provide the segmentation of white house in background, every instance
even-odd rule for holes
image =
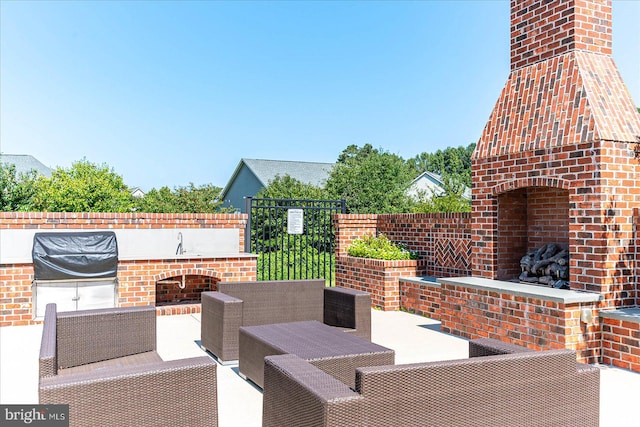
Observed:
[[[430,198],[435,195],[441,195],[444,191],[444,183],[441,176],[432,172],[425,171],[413,180],[406,193],[416,201],[425,197]],[[466,199],[471,199],[471,192],[469,188],[466,188],[463,194]]]
[[[321,187],[328,177],[330,172],[335,165],[331,163],[305,162],[276,160],[250,159],[242,158],[222,192],[220,198],[223,202],[223,207],[232,207],[243,213],[245,212],[245,198],[254,196],[278,176],[283,177],[287,175],[298,180],[303,183]]]
[[[138,187],[134,187],[130,189],[130,191],[133,197],[140,198],[144,197],[146,193],[140,188]]]
[[[0,162],[7,165],[15,165],[15,170],[17,175],[21,174],[25,174],[33,170],[35,170],[37,174],[49,178],[52,174],[52,169],[46,166],[33,156],[29,155],[20,155],[0,154]]]

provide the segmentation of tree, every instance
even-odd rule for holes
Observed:
[[[17,174],[14,164],[7,164],[0,162],[0,210],[5,212],[18,211],[26,211],[31,206],[35,191],[34,183],[37,179],[37,174],[35,170],[29,172],[24,174]]]
[[[35,181],[35,193],[29,210],[56,212],[130,212],[133,206],[132,197],[121,176],[117,174],[105,164],[97,165],[84,159],[72,164],[70,169],[59,168],[54,170],[50,178],[41,177]]]
[[[175,191],[179,205],[182,207],[184,213],[213,213],[222,211],[221,207],[223,202],[219,198],[222,188],[210,184],[206,184],[196,187],[192,182],[186,187],[177,187]]]
[[[256,198],[292,199],[308,199],[312,200],[325,199],[327,198],[327,194],[325,190],[310,184],[303,183],[300,181],[288,175],[282,176],[278,175],[256,194]]]
[[[149,191],[142,197],[134,201],[134,210],[140,212],[163,213],[174,213],[177,208],[177,203],[176,198],[169,187],[164,186],[159,189],[154,188]]]
[[[176,187],[173,191],[166,187],[162,187],[158,190],[154,189],[150,190],[145,196],[135,201],[135,210],[142,212],[169,213],[212,213],[225,211],[221,207],[222,203],[219,199],[221,188],[211,184],[207,184],[197,187],[191,182],[188,187]]]
[[[412,170],[400,156],[373,148],[369,143],[361,148],[355,145],[351,145],[344,150],[340,156],[326,183],[326,189],[330,197],[336,199],[345,199],[350,213],[389,213],[408,212],[412,203],[406,192],[411,180],[415,177]]]
[[[422,153],[407,161],[414,170],[415,177],[421,173],[427,171],[435,173],[442,176],[453,175],[461,177],[464,184],[469,187],[471,186],[471,158],[476,144],[470,144],[466,147],[449,147],[443,150],[438,150],[434,153]]]

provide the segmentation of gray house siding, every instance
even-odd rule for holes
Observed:
[[[232,207],[236,209],[241,213],[245,213],[245,197],[255,195],[259,190],[263,188],[263,185],[249,169],[243,164],[235,179],[227,190],[223,205],[225,207]]]

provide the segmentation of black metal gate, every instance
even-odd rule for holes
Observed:
[[[331,285],[333,284],[335,264],[334,245],[335,236],[330,215],[346,212],[345,200],[270,199],[247,197],[245,202],[248,219],[245,235],[245,252],[258,254],[257,273],[258,280],[285,280],[323,278]]]

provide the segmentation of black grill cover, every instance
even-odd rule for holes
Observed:
[[[115,232],[61,232],[39,233],[35,234],[32,254],[34,266],[34,274],[35,280],[54,280],[111,278],[116,277],[118,256],[117,243]]]

